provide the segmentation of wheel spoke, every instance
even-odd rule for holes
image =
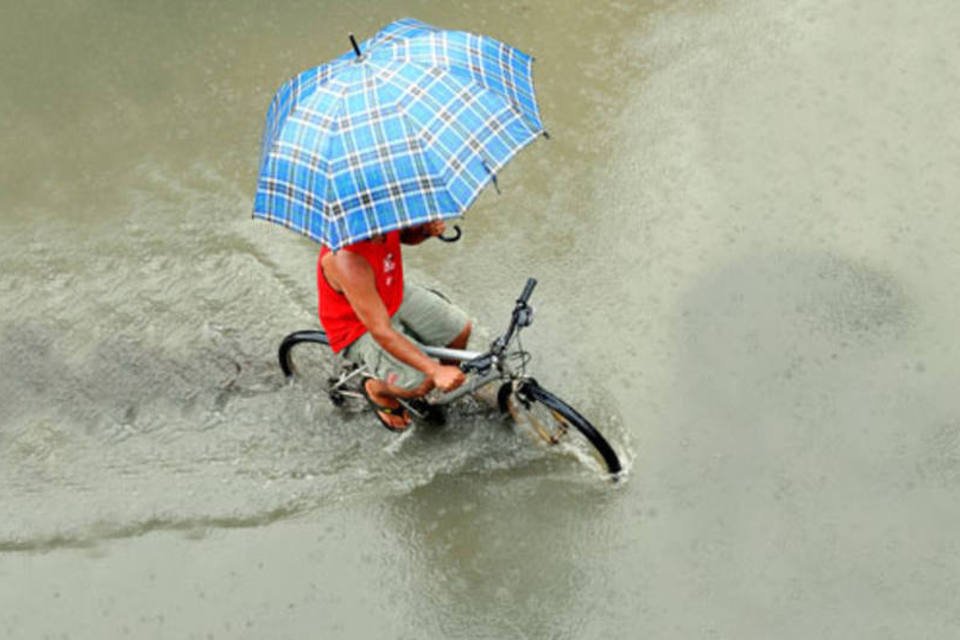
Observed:
[[[547,428],[531,410],[527,415],[530,422],[541,438],[550,445],[555,445],[559,443],[559,439],[554,432]],[[562,430],[559,427],[557,431]]]

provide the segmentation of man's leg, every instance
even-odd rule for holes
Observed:
[[[468,343],[472,329],[472,323],[468,320],[460,332],[446,347],[453,349],[465,349]]]
[[[428,379],[419,387],[412,389],[407,389],[389,384],[376,378],[368,378],[364,383],[365,390],[369,398],[378,405],[392,409],[401,410],[402,406],[397,398],[410,399],[421,397],[430,391],[434,385]],[[392,428],[399,430],[406,428],[410,422],[410,415],[389,413],[378,411],[379,417]]]
[[[393,319],[394,328],[401,331],[417,345],[426,344],[461,349],[466,348],[473,327],[465,313],[453,304],[433,292],[418,286],[407,284],[403,302]],[[431,391],[434,385],[423,373],[395,358],[376,343],[369,334],[365,334],[344,352],[348,359],[366,365],[375,378],[364,381],[365,389],[371,400],[380,406],[399,409],[401,405],[396,398],[411,399],[422,397]],[[409,422],[409,416],[378,412],[379,416],[392,427],[403,429]]]
[[[379,405],[394,408],[401,408],[397,398],[410,399],[420,398],[430,392],[434,387],[433,382],[425,378],[420,385],[412,388],[407,388],[390,384],[380,379],[372,378],[365,381],[365,388],[369,397]],[[468,343],[472,328],[472,324],[468,321],[455,338],[445,346],[452,349],[465,349]],[[387,414],[378,411],[380,416],[394,428],[403,428],[409,424],[409,417]],[[454,362],[440,361],[444,364],[455,364]],[[387,378],[391,377],[388,372]]]
[[[434,291],[415,285],[406,283],[403,302],[395,317],[409,333],[414,335],[421,344],[461,349],[466,348],[472,329],[472,325],[466,313],[457,306]]]
[[[398,410],[397,414],[378,411],[378,417],[391,428],[402,430],[410,424],[410,417],[403,409],[397,398],[410,399],[423,396],[433,388],[433,382],[421,372],[407,364],[400,361],[386,351],[367,333],[362,336],[349,347],[344,354],[349,360],[366,366],[372,377],[364,381],[364,388],[371,401],[379,406]]]

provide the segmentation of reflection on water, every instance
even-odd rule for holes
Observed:
[[[543,465],[534,465],[523,473],[499,474],[483,478],[467,474],[439,477],[432,483],[390,500],[384,527],[406,550],[410,582],[403,587],[431,606],[422,608],[418,623],[432,637],[458,637],[469,627],[471,637],[592,637],[592,571],[602,570],[600,566],[590,567],[588,559],[615,541],[617,493],[595,483],[565,482],[556,477],[543,476]]]

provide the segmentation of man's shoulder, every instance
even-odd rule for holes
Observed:
[[[329,264],[340,270],[344,269],[371,268],[368,259],[360,252],[351,251],[343,249],[331,253],[323,258],[325,264]]]

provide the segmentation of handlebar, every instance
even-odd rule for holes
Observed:
[[[529,277],[520,296],[517,300],[511,316],[511,321],[506,333],[497,338],[492,344],[489,352],[483,356],[493,355],[500,356],[512,339],[518,328],[526,327],[532,322],[533,312],[533,308],[528,306],[528,302],[537,283],[537,280]],[[482,359],[477,357],[476,362]]]
[[[528,302],[537,283],[536,279],[529,277],[520,296],[517,300],[511,316],[510,324],[506,332],[495,340],[488,351],[468,361],[461,362],[459,366],[462,371],[466,373],[476,372],[484,373],[494,365],[495,361],[503,352],[512,339],[518,328],[526,327],[532,322],[533,308],[528,306]]]
[[[533,291],[537,284],[537,279],[530,277],[527,281],[521,295],[517,300],[518,304],[526,305]]]

